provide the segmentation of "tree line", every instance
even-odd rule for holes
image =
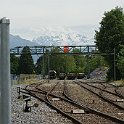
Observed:
[[[49,70],[54,70],[58,73],[56,74],[63,73],[67,73],[71,72],[78,73],[83,73],[87,74],[94,70],[96,68],[100,66],[102,66],[106,65],[106,63],[103,57],[99,55],[92,56],[79,54],[60,54],[59,55],[60,51],[56,46],[51,52],[48,50],[42,55],[38,58],[37,62],[34,65],[33,59],[30,52],[30,48],[27,46],[23,48],[22,53],[20,56],[21,57],[14,56],[16,55],[11,55],[11,74],[42,74],[47,75]],[[80,51],[78,49],[74,49],[73,53],[76,52],[76,53]],[[54,54],[54,53],[58,53],[59,54]]]

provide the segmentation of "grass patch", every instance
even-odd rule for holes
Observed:
[[[37,82],[37,80],[35,79],[29,79],[25,80],[18,80],[20,81],[16,80],[11,81],[12,85],[23,84],[31,84]]]
[[[114,81],[114,84],[117,86],[124,86],[124,80],[116,80],[118,81]]]

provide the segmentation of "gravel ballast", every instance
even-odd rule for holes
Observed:
[[[32,97],[31,96],[31,101],[29,101],[29,105],[31,105],[31,106],[35,103],[36,103],[40,106],[36,107],[32,107],[31,109],[31,112],[23,112],[23,107],[25,106],[25,102],[22,98],[22,96],[20,99],[16,99],[18,98],[17,87],[23,87],[26,85],[13,85],[11,89],[11,123],[14,124],[72,124],[72,122],[71,121],[64,117],[60,114],[59,114],[54,110],[50,108],[43,102],[41,102],[36,99]]]

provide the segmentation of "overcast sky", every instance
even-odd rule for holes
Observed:
[[[11,34],[16,34],[28,39],[31,39],[37,35],[41,35],[39,33],[35,33],[37,32],[44,28],[56,28],[60,29],[60,27],[72,27],[72,29],[76,29],[77,30],[84,27],[85,31],[86,30],[91,27],[94,28],[98,28],[99,23],[102,19],[103,15],[105,11],[109,11],[117,6],[124,8],[124,0],[0,0],[0,17],[6,17],[10,18],[11,24]]]

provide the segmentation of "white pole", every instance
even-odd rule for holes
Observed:
[[[11,97],[10,93],[11,95],[10,89],[11,91],[10,76],[10,58],[9,41],[9,28],[10,20],[6,18],[2,18],[0,21],[0,124],[10,124],[11,122]]]

